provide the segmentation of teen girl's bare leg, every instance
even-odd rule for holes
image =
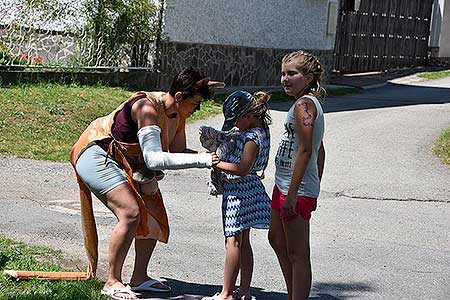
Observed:
[[[121,275],[124,262],[132,241],[135,235],[136,229],[139,219],[139,208],[132,190],[128,183],[123,183],[108,192],[103,200],[108,208],[114,213],[118,220],[118,222],[112,231],[109,246],[108,265],[109,263],[108,278],[104,287],[105,290],[124,287]],[[116,296],[127,298],[136,298],[129,294],[124,293],[122,294],[116,294]]]
[[[239,270],[240,262],[240,250],[242,242],[242,233],[230,237],[226,237],[225,243],[226,249],[226,253],[224,275],[224,282],[221,294],[219,295],[224,299],[231,299]]]
[[[279,262],[286,286],[288,292],[289,300],[292,300],[292,266],[289,257],[287,249],[286,236],[284,232],[283,224],[280,218],[280,212],[273,209],[272,208],[270,216],[269,242],[276,254]]]
[[[240,255],[240,278],[239,295],[250,295],[250,287],[251,283],[254,264],[254,260],[252,248],[250,242],[250,229],[249,229],[242,232],[242,239]]]
[[[304,220],[301,216],[297,216],[294,220],[287,222],[283,222],[287,245],[287,251],[292,267],[292,297],[289,299],[296,300],[307,300],[310,292],[312,276],[311,271],[310,252],[309,231],[309,220]]]

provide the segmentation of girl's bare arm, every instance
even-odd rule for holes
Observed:
[[[314,122],[317,115],[317,111],[315,106],[310,98],[300,98],[295,104],[295,110],[294,112],[297,125],[297,130],[299,137],[299,147],[296,156],[294,168],[288,193],[288,197],[296,197],[298,190],[312,154],[312,146]]]
[[[241,159],[239,164],[230,163],[221,161],[215,167],[221,170],[226,173],[234,175],[242,176],[246,176],[250,171],[256,159],[259,149],[258,145],[253,141],[250,140],[245,143]]]

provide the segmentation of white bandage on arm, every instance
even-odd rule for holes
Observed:
[[[212,156],[208,153],[193,154],[183,153],[170,153],[162,151],[161,140],[161,129],[156,125],[141,127],[137,134],[140,146],[142,150],[145,163],[149,169],[157,170],[172,169],[199,168],[206,168],[212,166]]]

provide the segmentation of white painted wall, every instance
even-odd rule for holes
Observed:
[[[442,24],[442,17],[444,6],[445,0],[433,0],[433,7],[431,19],[430,40],[429,46],[434,48],[439,46],[440,37]]]
[[[164,32],[171,41],[194,43],[219,44],[254,47],[289,49],[311,49],[330,50],[334,48],[335,34],[327,34],[328,12],[329,2],[338,2],[338,0],[209,0],[167,0],[167,7],[164,18],[165,22]]]
[[[433,8],[431,24],[430,35],[430,40],[429,45],[433,48],[439,48],[438,57],[450,57],[450,0],[434,0],[434,4]]]
[[[439,47],[439,57],[450,57],[450,0],[446,0],[448,1],[442,0],[443,4],[442,15],[442,21],[440,37]]]

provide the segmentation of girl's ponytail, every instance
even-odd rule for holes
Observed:
[[[250,109],[250,110],[254,115],[256,117],[261,120],[263,124],[263,128],[267,131],[269,128],[269,126],[272,122],[271,115],[270,117],[269,110],[269,106],[268,101],[269,103],[270,95],[267,93],[262,91],[258,91],[253,94],[254,103]]]

